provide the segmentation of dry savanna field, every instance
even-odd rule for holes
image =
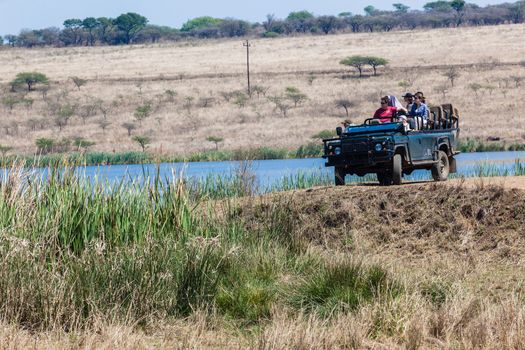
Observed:
[[[96,143],[90,149],[109,151],[141,150],[132,140],[133,135],[147,135],[151,140],[148,151],[161,154],[183,154],[215,148],[215,144],[206,140],[210,135],[224,139],[217,146],[224,149],[253,148],[263,146],[293,148],[311,141],[312,136],[322,130],[335,128],[346,116],[343,108],[337,106],[336,100],[347,99],[354,105],[349,109],[350,119],[357,121],[371,116],[378,105],[379,95],[387,94],[400,95],[406,91],[424,91],[431,105],[450,101],[460,109],[462,136],[486,140],[490,137],[509,143],[523,143],[525,135],[521,92],[525,82],[525,46],[521,45],[525,30],[524,24],[489,27],[330,35],[251,40],[251,80],[256,90],[251,98],[246,98],[245,53],[241,40],[217,40],[114,47],[43,48],[28,49],[0,48],[0,77],[2,102],[12,97],[22,102],[12,105],[2,103],[0,121],[1,145],[13,148],[12,153],[30,154],[36,152],[35,139],[50,138],[57,141],[79,137]],[[375,78],[369,70],[361,80],[350,68],[339,64],[340,59],[357,54],[384,57],[391,62]],[[36,71],[46,74],[51,81],[45,92],[39,87],[33,92],[11,92],[9,83],[19,72]],[[297,103],[286,98],[285,89],[295,87],[307,98]],[[444,73],[453,66],[459,74],[453,86]],[[136,110],[142,106],[149,106],[144,120],[135,119]],[[88,82],[78,89],[70,77],[78,77]],[[59,120],[65,109],[68,121]]]

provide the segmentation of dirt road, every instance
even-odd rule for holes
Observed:
[[[448,180],[442,184],[457,185],[462,183],[468,187],[471,188],[479,187],[481,185],[493,185],[502,186],[507,189],[514,189],[525,190],[525,176],[509,176],[505,177],[481,177],[460,179],[456,179]],[[402,186],[413,185],[413,186],[425,184],[429,184],[436,183],[433,181],[404,181]],[[372,182],[369,183],[349,184],[349,186],[379,187],[378,183]]]

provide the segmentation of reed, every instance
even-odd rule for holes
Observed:
[[[324,279],[334,269],[352,269],[359,277],[359,285],[374,286],[375,277],[369,274],[367,266],[347,259],[337,260],[316,256],[306,250],[301,238],[290,234],[293,220],[286,205],[275,206],[271,213],[271,224],[254,227],[245,223],[235,210],[235,202],[225,202],[225,215],[216,216],[217,205],[207,199],[242,196],[252,193],[249,164],[239,167],[231,178],[217,182],[217,178],[209,178],[195,185],[178,178],[167,181],[156,176],[141,182],[128,181],[110,182],[78,176],[72,169],[49,168],[46,174],[30,173],[22,167],[14,168],[4,175],[0,190],[0,317],[2,321],[38,331],[58,329],[67,330],[91,329],[95,319],[126,324],[145,324],[159,320],[189,316],[196,310],[213,310],[241,325],[247,326],[263,322],[276,305],[285,304],[298,311],[306,307],[296,300],[316,298],[308,276]],[[330,308],[347,301],[338,297],[339,287],[326,284],[322,292],[330,293]],[[367,297],[354,301],[353,308],[386,295],[378,290],[377,295],[367,290]],[[294,276],[294,283],[278,278],[284,275]],[[313,312],[317,309],[312,305],[307,308]]]

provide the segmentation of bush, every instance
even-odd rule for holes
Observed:
[[[47,154],[51,152],[52,152],[55,141],[53,139],[45,138],[38,138],[35,143],[37,147],[37,153],[42,154]]]
[[[274,32],[270,31],[266,31],[268,32],[264,32],[262,35],[263,38],[276,38],[280,36],[279,33]]]

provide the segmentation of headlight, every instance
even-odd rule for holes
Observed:
[[[381,152],[383,149],[383,145],[380,143],[375,144],[375,148],[374,146],[376,152]]]
[[[335,155],[340,155],[341,153],[341,148],[339,147],[335,147],[334,152]]]

